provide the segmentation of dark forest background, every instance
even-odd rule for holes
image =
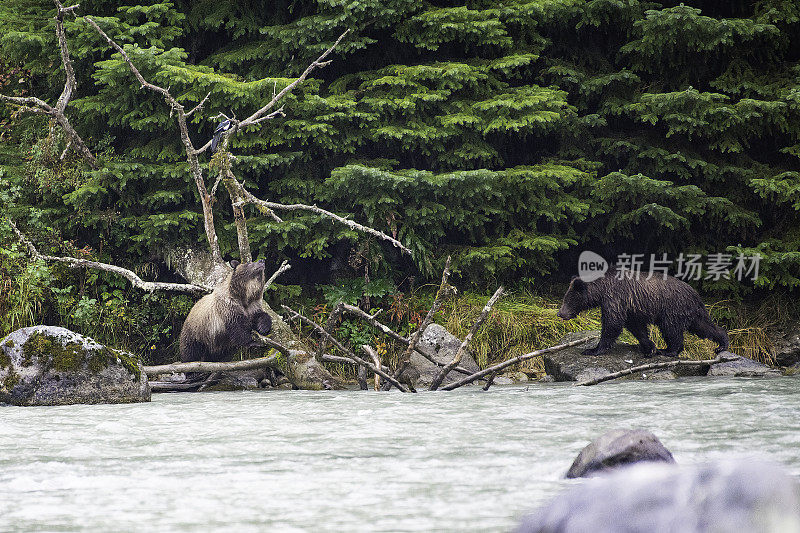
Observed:
[[[455,283],[478,293],[490,293],[499,281],[519,290],[554,295],[576,271],[578,252],[589,248],[611,258],[620,253],[762,255],[757,281],[719,280],[694,283],[703,294],[731,301],[797,293],[800,275],[800,5],[795,0],[647,2],[628,0],[443,1],[379,0],[136,2],[84,0],[79,8],[121,44],[148,80],[167,88],[189,108],[212,92],[204,109],[190,118],[196,146],[211,138],[220,112],[245,118],[299,74],[347,28],[352,29],[332,59],[286,101],[285,115],[231,138],[236,173],[260,199],[316,204],[395,236],[415,253],[403,258],[392,247],[313,214],[292,214],[279,223],[248,210],[253,254],[276,266],[287,257],[294,266],[270,295],[275,299],[357,299],[366,296],[416,316],[396,299],[438,276],[445,258],[452,254]],[[49,254],[88,257],[133,269],[146,279],[174,280],[169,254],[178,245],[206,246],[201,210],[175,122],[162,98],[140,89],[127,67],[83,20],[67,18],[66,27],[79,85],[66,114],[101,162],[102,170],[93,171],[66,148],[64,134],[47,119],[0,106],[0,207]],[[0,221],[0,334],[30,323],[53,322],[141,350],[168,347],[193,301],[186,296],[141,293],[113,275],[28,262],[6,223]],[[65,76],[54,32],[55,7],[45,0],[4,0],[0,6],[0,93],[56,101]],[[214,207],[222,252],[228,260],[237,257],[236,231],[225,190],[219,190]]]

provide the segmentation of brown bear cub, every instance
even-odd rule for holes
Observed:
[[[641,352],[649,356],[656,354],[677,357],[684,347],[684,330],[699,337],[713,340],[718,344],[717,353],[728,349],[729,341],[727,332],[713,323],[698,293],[689,284],[670,276],[654,275],[648,279],[649,273],[623,271],[624,276],[617,276],[617,270],[612,268],[602,277],[588,283],[576,277],[572,279],[557,316],[565,320],[573,319],[582,311],[597,307],[601,307],[601,336],[597,347],[581,352],[586,355],[598,355],[606,353],[613,347],[623,328],[627,328],[639,341]],[[648,333],[649,323],[658,326],[666,343],[666,350],[657,350]]]
[[[233,269],[224,281],[209,294],[200,299],[189,312],[180,334],[180,356],[182,362],[195,361],[230,361],[235,351],[252,343],[251,331],[255,330],[264,336],[271,330],[272,322],[269,316],[262,308],[261,302],[265,284],[265,264],[263,260],[242,264],[234,260],[230,264]]]

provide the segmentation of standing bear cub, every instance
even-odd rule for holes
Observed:
[[[233,269],[224,280],[209,294],[200,299],[189,312],[180,334],[180,356],[182,362],[195,361],[230,361],[236,350],[252,344],[251,330],[255,330],[264,336],[271,330],[272,320],[260,305],[265,285],[265,264],[263,260],[242,264],[234,259],[230,264]]]
[[[670,276],[654,275],[647,280],[649,273],[620,272],[612,268],[597,280],[586,282],[577,277],[572,280],[557,315],[564,320],[575,318],[580,312],[599,306],[601,310],[601,336],[597,347],[581,352],[586,355],[598,355],[606,353],[613,347],[623,328],[627,328],[638,340],[643,354],[650,355],[657,353],[675,358],[684,348],[684,330],[699,337],[713,340],[718,344],[717,353],[728,349],[729,341],[727,332],[713,323],[698,293],[688,284]],[[666,343],[666,350],[657,350],[648,333],[649,323],[658,326]]]

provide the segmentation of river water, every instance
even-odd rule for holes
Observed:
[[[768,379],[688,379],[665,382],[623,382],[582,388],[556,384],[491,388],[487,393],[475,388],[412,395],[354,391],[329,392],[273,391],[154,395],[150,404],[22,408],[0,406],[0,530],[8,531],[508,531],[524,514],[575,482],[561,479],[580,449],[606,430],[618,427],[642,427],[654,431],[681,464],[732,456],[756,456],[784,464],[793,475],[800,475],[800,378]]]

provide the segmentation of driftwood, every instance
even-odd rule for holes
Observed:
[[[451,257],[448,255],[443,271],[440,285],[433,303],[422,322],[418,328],[411,337],[406,348],[399,358],[399,363],[394,375],[395,379],[399,379],[410,363],[410,359],[422,334],[432,321],[435,314],[440,307],[445,297],[451,292],[447,283],[450,275],[450,269]],[[385,384],[382,390],[389,390],[390,384]]]
[[[712,365],[736,360],[738,358],[719,355],[716,358],[708,360],[679,360],[666,362],[645,364],[609,374],[601,377],[575,384],[577,386],[589,386],[612,380],[639,372],[653,370],[695,366]]]
[[[341,317],[343,304],[340,302],[335,305],[330,314],[327,322],[325,326],[325,331],[332,334]],[[320,340],[315,354],[315,358],[320,361],[325,351],[328,347],[328,338],[323,336]]]
[[[200,285],[156,282],[150,282],[144,281],[132,271],[119,266],[71,257],[60,257],[41,254],[33,244],[17,227],[11,219],[5,218],[18,238],[25,246],[32,259],[53,262],[60,262],[71,268],[90,268],[114,273],[128,279],[136,287],[149,292],[160,290],[173,291],[194,294],[207,294],[211,289]]]
[[[249,370],[268,367],[279,368],[279,356],[274,355],[272,356],[233,362],[214,362],[200,361],[181,363],[173,363],[164,365],[146,366],[142,366],[142,371],[149,376],[170,373],[203,372],[223,372]]]
[[[501,363],[492,366],[466,377],[459,381],[450,384],[440,389],[445,391],[453,390],[488,375],[499,372],[513,365],[544,354],[559,351],[574,346],[586,343],[587,341],[598,337],[598,335],[594,335],[562,344],[538,350],[522,355],[516,356]]]
[[[378,368],[383,368],[380,359],[379,355],[376,350],[372,347],[368,345],[362,345],[361,348],[366,355],[372,359],[374,365]],[[381,386],[380,375],[376,373],[374,376],[374,387],[376,391],[381,390]]]
[[[499,299],[503,295],[504,287],[500,286],[486,304],[481,313],[473,325],[454,356],[451,362],[443,367],[431,383],[429,390],[436,391],[449,372],[459,364],[462,357],[473,337],[482,324],[494,305]]]
[[[197,389],[203,382],[195,382],[191,383],[183,382],[155,381],[150,381],[149,384],[152,392],[174,392],[191,391]]]
[[[325,337],[348,358],[357,364],[368,367],[372,371],[388,381],[402,392],[408,392],[410,391],[390,375],[374,365],[370,362],[363,359],[352,352],[321,326],[312,320],[304,316],[283,304],[282,308],[289,313],[291,318],[297,318],[303,323],[313,328],[321,335]]]
[[[370,315],[359,308],[345,303],[343,310],[348,313],[365,321],[386,335],[399,342],[405,345],[410,344],[410,339],[400,335],[384,324],[375,319],[376,315]],[[446,364],[440,362],[435,359],[427,346],[418,344],[415,350],[426,359],[439,367],[443,367]],[[471,371],[457,365],[453,370],[465,375],[472,375]]]

